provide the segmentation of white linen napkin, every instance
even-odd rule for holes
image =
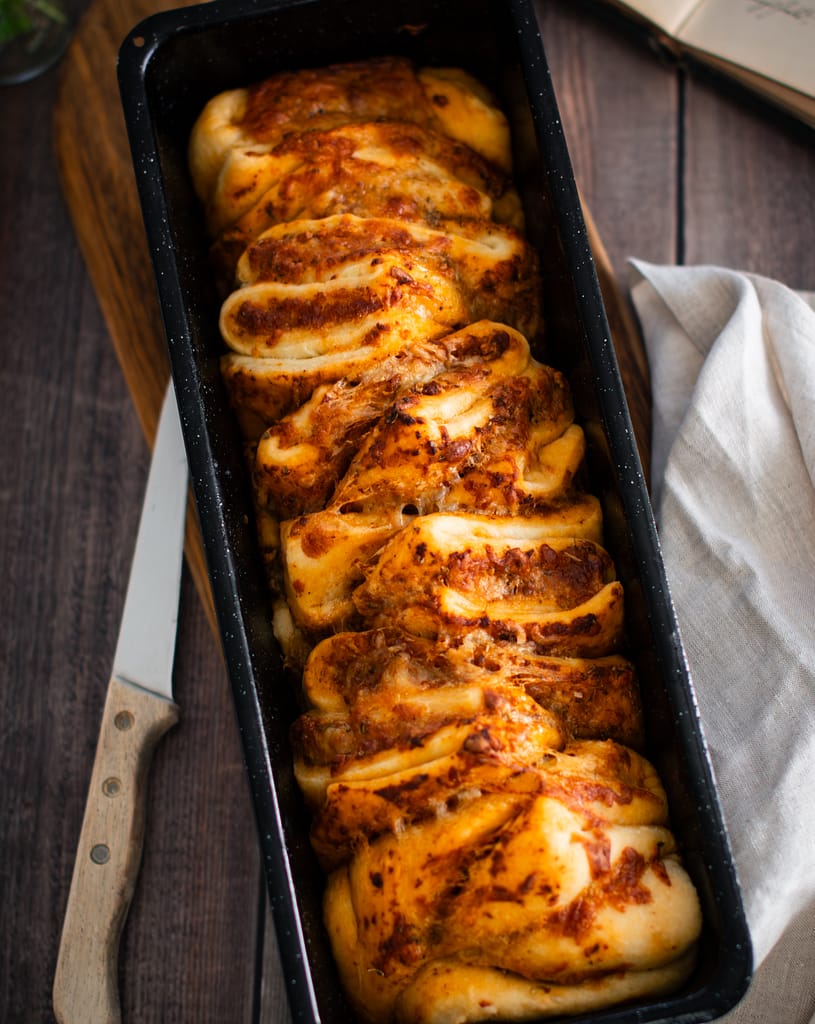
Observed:
[[[687,653],[743,891],[758,970],[750,993],[725,1020],[747,1024],[815,1024],[815,302],[769,279],[714,267],[660,267],[632,260],[636,276],[631,295],[641,323],[652,375],[653,415],[652,491],[668,578]]]

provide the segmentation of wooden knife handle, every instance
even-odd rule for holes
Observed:
[[[168,699],[114,678],[109,683],[60,943],[53,992],[54,1011],[59,1024],[112,1024],[121,1020],[117,974],[119,941],[133,894],[141,860],[148,770],[157,741],[178,719],[178,706]]]

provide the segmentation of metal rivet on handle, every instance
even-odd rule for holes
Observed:
[[[128,711],[122,711],[117,713],[114,719],[114,724],[117,729],[121,731],[126,731],[132,727],[134,720],[132,713]]]
[[[110,851],[107,845],[103,844],[97,844],[90,850],[90,859],[96,864],[101,865],[107,863],[110,858]]]
[[[105,779],[102,785],[102,790],[105,795],[109,797],[113,797],[117,796],[121,793],[122,787],[120,780],[114,777],[110,777]]]

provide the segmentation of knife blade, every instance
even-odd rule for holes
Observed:
[[[188,483],[188,469],[175,397],[170,383],[162,404],[114,660],[105,702],[62,931],[53,988],[53,1005],[58,1024],[113,1024],[121,1019],[117,976],[120,937],[135,888],[141,860],[148,772],[156,743],[179,718],[172,692],[172,674],[178,615]]]

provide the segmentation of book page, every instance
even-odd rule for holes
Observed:
[[[638,14],[655,25],[668,35],[673,36],[679,31],[683,23],[688,19],[695,9],[701,7],[706,0],[617,0],[618,6],[626,8]]]
[[[677,37],[684,45],[706,52],[755,72],[809,96],[815,96],[815,0],[707,0],[700,4],[682,27]]]

